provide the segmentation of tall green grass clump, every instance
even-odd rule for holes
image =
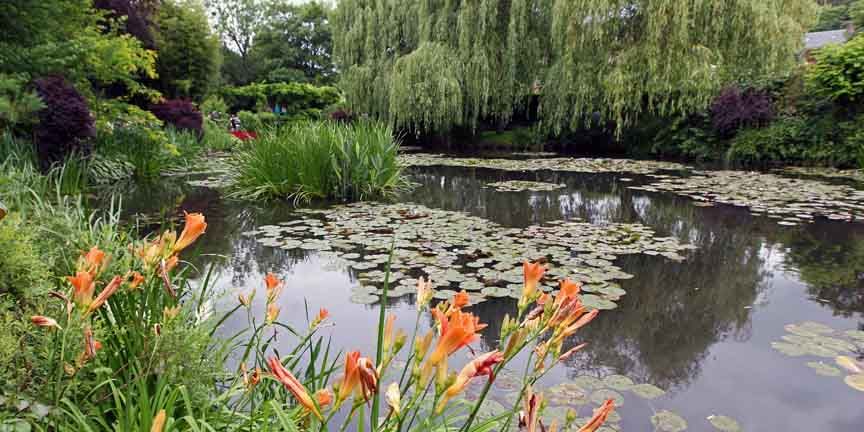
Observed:
[[[408,186],[397,158],[399,140],[393,138],[392,129],[380,123],[362,122],[348,125],[329,122],[318,122],[311,121],[288,124],[276,129],[262,132],[257,140],[240,152],[235,159],[235,173],[232,196],[248,199],[290,198],[301,201],[322,198],[350,200],[360,200],[390,196]]]

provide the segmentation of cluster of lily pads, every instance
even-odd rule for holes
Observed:
[[[364,202],[323,209],[298,210],[299,218],[274,225],[261,226],[244,234],[255,236],[261,244],[271,247],[317,251],[354,270],[359,283],[353,290],[351,301],[369,305],[377,302],[385,279],[385,265],[389,262],[390,268],[388,296],[396,298],[413,293],[419,277],[431,278],[436,288],[435,298],[448,299],[461,290],[467,291],[474,304],[490,298],[519,298],[523,282],[522,263],[526,260],[544,260],[552,263],[542,286],[546,292],[555,292],[558,280],[568,278],[583,283],[583,302],[591,308],[614,309],[617,300],[626,293],[616,281],[634,277],[614,264],[619,255],[637,254],[660,255],[673,260],[684,260],[682,253],[695,247],[681,244],[674,238],[656,237],[650,228],[637,224],[616,224],[596,225],[574,221],[561,221],[519,229],[507,228],[484,219],[457,212],[433,209],[414,204],[387,204]]]
[[[631,190],[664,191],[692,198],[698,202],[727,204],[749,208],[751,212],[778,219],[778,224],[792,226],[811,221],[819,215],[832,220],[847,221],[858,221],[864,213],[864,191],[843,185],[834,185],[813,180],[790,178],[767,173],[736,171],[696,171],[690,177],[675,177],[663,175],[654,175],[659,180],[648,185],[630,186]]]
[[[611,399],[615,401],[616,406],[623,406],[625,402],[624,393],[630,393],[642,399],[651,401],[665,395],[665,391],[650,383],[637,383],[629,377],[617,374],[611,374],[600,378],[588,375],[581,375],[568,382],[558,384],[544,390],[549,406],[547,410],[552,417],[561,423],[568,410],[586,405],[599,406],[604,400]],[[656,431],[664,432],[679,432],[687,429],[689,423],[682,417],[670,410],[657,410],[650,420]],[[707,417],[707,421],[717,430],[727,432],[734,432],[742,430],[737,421],[730,417],[716,414]],[[616,415],[611,415],[607,420],[606,427],[613,430],[620,430],[618,424],[620,417]],[[580,425],[580,421],[585,419],[579,419],[575,423]]]
[[[500,192],[513,192],[530,191],[535,192],[548,191],[552,191],[565,188],[567,185],[554,183],[542,182],[512,180],[510,181],[505,181],[489,183],[485,185]]]
[[[788,324],[784,328],[788,334],[781,337],[782,341],[776,341],[771,344],[774,349],[785,355],[794,357],[807,356],[834,360],[830,362],[821,361],[810,361],[805,364],[821,376],[838,377],[845,375],[844,382],[853,389],[864,392],[864,363],[860,360],[864,355],[864,331],[856,330],[839,331],[820,323],[807,321],[799,324]]]
[[[177,176],[183,176],[187,177],[186,183],[192,186],[212,188],[218,188],[226,186],[228,182],[229,173],[231,169],[228,155],[211,155],[193,171],[182,171],[174,173],[168,173],[164,175]]]
[[[780,171],[784,173],[797,175],[835,179],[843,179],[864,182],[864,169],[840,169],[829,167],[785,167]]]
[[[400,162],[407,166],[448,166],[475,167],[513,171],[534,171],[545,170],[569,172],[598,173],[618,173],[625,172],[637,174],[646,174],[670,170],[689,170],[688,166],[672,162],[644,160],[600,158],[568,158],[564,157],[554,158],[519,159],[471,158],[458,158],[437,154],[425,154],[420,153],[400,155]]]

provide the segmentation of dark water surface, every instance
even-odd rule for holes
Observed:
[[[753,216],[745,209],[726,206],[696,207],[690,200],[668,194],[628,190],[627,186],[644,181],[640,176],[543,172],[523,173],[454,167],[411,168],[411,177],[419,186],[399,200],[440,209],[461,211],[513,228],[559,220],[583,220],[598,224],[613,222],[641,223],[654,229],[658,236],[671,236],[698,247],[680,264],[659,256],[632,255],[619,258],[615,263],[636,277],[621,283],[626,292],[617,309],[605,312],[568,343],[590,342],[590,346],[550,373],[540,388],[570,381],[580,375],[603,376],[622,373],[638,383],[652,383],[668,393],[654,400],[643,400],[625,391],[619,431],[655,431],[649,420],[654,412],[668,409],[688,420],[688,431],[714,431],[705,417],[717,414],[732,417],[747,431],[864,431],[864,394],[845,385],[842,377],[819,376],[805,363],[818,360],[833,365],[833,358],[789,357],[771,348],[771,342],[780,341],[786,324],[814,321],[841,330],[864,329],[864,225],[822,220],[796,227],[783,227],[770,218]],[[158,188],[143,188],[126,195],[126,211],[175,216],[182,210],[205,212],[209,225],[193,263],[200,269],[217,262],[214,304],[218,310],[236,305],[236,293],[258,290],[254,312],[263,317],[263,275],[272,271],[285,280],[281,319],[300,326],[321,307],[329,308],[334,326],[326,330],[339,350],[359,349],[365,354],[373,354],[378,305],[355,305],[348,300],[357,275],[314,253],[266,247],[242,232],[292,219],[290,205],[250,205],[223,200],[216,190],[187,186],[179,179]],[[473,307],[483,322],[489,323],[478,351],[495,346],[499,320],[516,306],[512,300],[491,300]],[[512,179],[565,183],[567,188],[549,192],[499,192],[483,187],[485,183]],[[413,330],[415,314],[412,297],[393,300],[389,308],[397,314],[397,327]],[[245,317],[237,315],[226,323],[226,334],[245,325]],[[286,348],[294,342],[286,332],[278,339]],[[589,416],[592,405],[576,407],[580,416]],[[431,317],[420,320],[428,329]]]

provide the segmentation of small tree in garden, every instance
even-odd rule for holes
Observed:
[[[150,107],[150,111],[160,120],[167,124],[171,125],[177,129],[193,132],[200,137],[202,133],[203,118],[202,114],[190,101],[186,100],[177,99],[175,100],[165,100]]]
[[[83,96],[69,83],[61,76],[56,75],[46,77],[35,81],[34,85],[39,96],[46,107],[38,112],[39,123],[34,130],[36,148],[42,169],[47,169],[53,164],[63,160],[72,153],[87,155],[91,151],[87,141],[95,136],[94,120]]]
[[[751,88],[743,90],[736,86],[730,86],[723,90],[719,96],[714,100],[710,108],[712,125],[719,135],[726,137],[730,137],[741,128],[745,127],[762,125],[774,118],[774,110],[771,98],[766,92]]]

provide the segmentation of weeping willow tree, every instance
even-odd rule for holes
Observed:
[[[539,95],[541,123],[549,133],[576,128],[599,113],[603,119],[613,120],[620,126],[631,124],[642,114],[675,115],[703,108],[720,87],[731,81],[757,78],[781,72],[793,65],[805,32],[815,18],[815,3],[809,0],[341,0],[333,14],[334,54],[342,74],[342,85],[351,108],[420,132],[445,132],[456,126],[476,127],[481,120],[505,123],[534,95]]]

